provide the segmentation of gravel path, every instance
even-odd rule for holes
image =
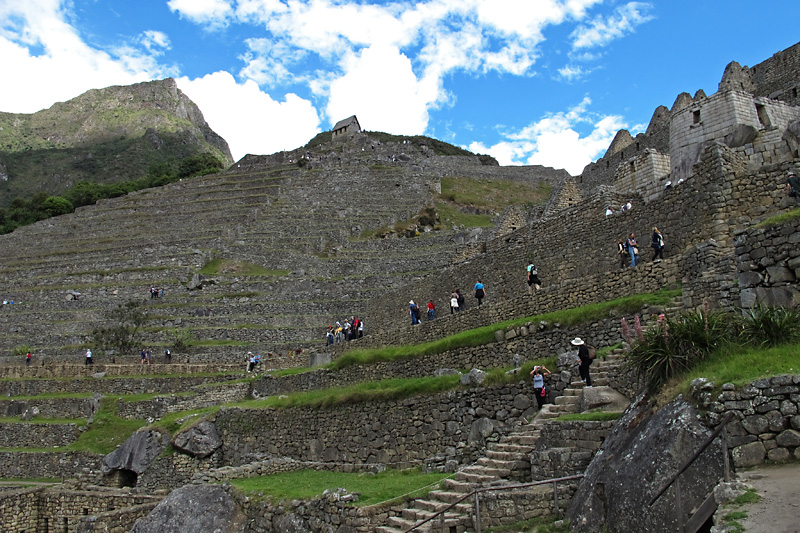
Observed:
[[[742,480],[753,486],[762,497],[760,502],[743,506],[742,510],[747,512],[748,517],[739,521],[747,533],[800,533],[800,462],[786,465],[768,466],[758,467],[739,474]]]

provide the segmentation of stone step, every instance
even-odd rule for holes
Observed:
[[[476,484],[483,484],[491,482],[497,480],[498,476],[484,474],[477,472],[468,472],[463,470],[455,474],[454,479],[471,483]]]
[[[446,503],[434,500],[419,499],[413,502],[413,507],[419,509],[431,512],[438,512],[451,505]],[[454,514],[467,515],[471,512],[472,506],[468,503],[460,503],[451,508]]]
[[[577,405],[580,401],[580,396],[560,396],[555,398],[555,405],[564,405],[573,406]]]
[[[448,503],[454,503],[460,500],[464,497],[464,493],[440,490],[429,491],[428,498]]]
[[[446,478],[441,483],[441,488],[449,492],[469,493],[475,487],[467,481],[458,480],[451,478]]]
[[[503,478],[509,476],[512,471],[508,468],[500,468],[481,465],[476,462],[473,464],[464,468],[459,472],[466,474],[484,476],[491,476],[497,478]]]

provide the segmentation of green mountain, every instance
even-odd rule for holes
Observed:
[[[209,153],[222,161],[227,168],[233,161],[226,141],[212,130],[205,121],[199,108],[179,90],[175,80],[169,79],[91,90],[67,102],[56,103],[51,108],[31,114],[0,113],[0,207],[8,205],[14,198],[30,196],[38,192],[58,195],[80,181],[107,183],[128,181],[142,177],[151,165],[161,163],[178,163],[181,159],[202,153]]]

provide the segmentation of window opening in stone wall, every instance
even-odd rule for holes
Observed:
[[[68,531],[68,519],[69,518],[65,517],[63,519],[63,525],[62,529],[63,533],[67,533]]]
[[[621,157],[620,158],[622,161],[624,158],[624,151],[621,151],[620,154]]]
[[[693,123],[696,124],[700,123],[701,119],[701,115],[700,110],[697,110],[693,111]]]
[[[755,104],[757,114],[759,122],[762,126],[766,127],[770,127],[771,123],[765,106],[761,104]]]
[[[48,533],[49,531],[49,518],[45,517],[43,521],[43,533]]]
[[[793,98],[797,98],[798,94],[797,88],[795,87],[796,88],[792,88],[792,94]]]
[[[633,173],[636,171],[635,164],[633,161],[631,163],[630,161],[629,168],[630,172]]]
[[[610,164],[610,161],[607,160],[606,163],[606,168],[609,168]]]
[[[87,508],[83,508],[83,514],[84,516],[88,516],[89,512],[89,509]]]
[[[640,151],[640,144],[638,141],[636,144],[636,150],[637,152]]]

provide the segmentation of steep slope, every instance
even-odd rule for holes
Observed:
[[[151,164],[177,160],[203,152],[212,153],[228,166],[232,161],[227,143],[208,126],[197,106],[179,90],[173,78],[125,86],[117,86],[89,91],[70,101],[57,103],[50,108],[31,114],[0,113],[0,206],[8,204],[13,198],[41,191],[56,195],[81,180],[112,182],[134,179],[143,176]]]

